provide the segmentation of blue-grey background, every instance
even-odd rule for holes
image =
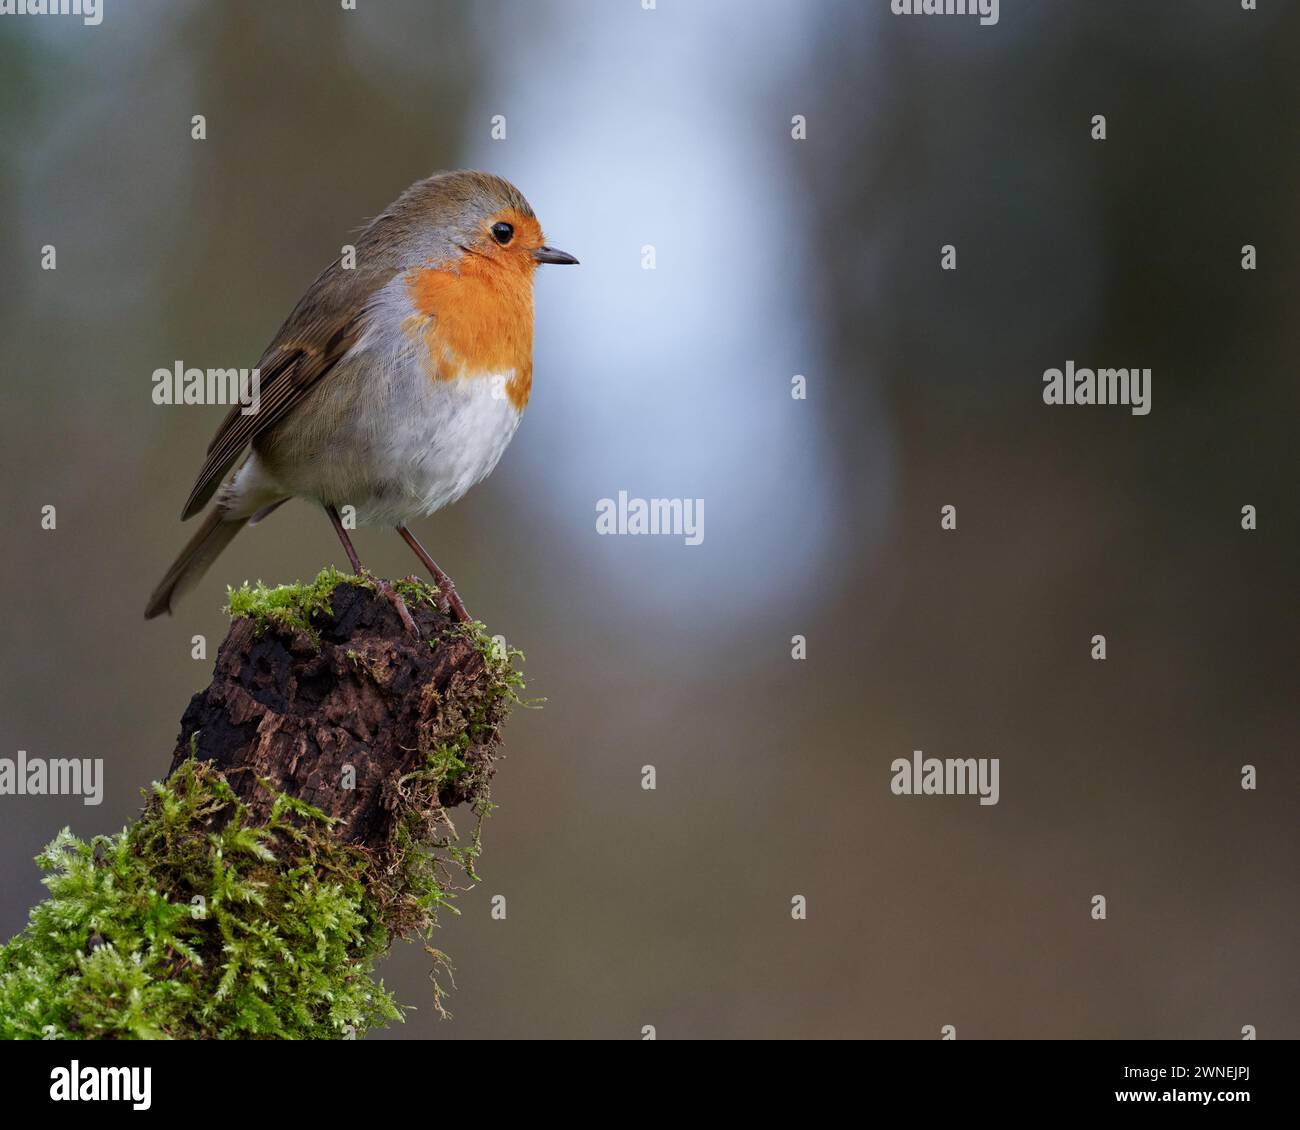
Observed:
[[[154,368],[251,366],[301,292],[356,228],[414,180],[441,168],[484,167],[514,180],[579,268],[538,272],[534,395],[516,441],[493,476],[454,508],[415,527],[480,618],[526,652],[530,690],[548,703],[510,719],[477,886],[436,938],[458,967],[452,1022],[434,1018],[420,947],[397,945],[382,975],[415,1010],[389,1037],[590,1036],[889,1036],[1155,1037],[1300,1036],[1295,498],[1300,11],[1277,1],[1002,2],[1000,21],[890,16],[888,3],[591,0],[543,3],[303,2],[107,0],[100,27],[64,17],[0,17],[0,343],[5,591],[0,756],[104,757],[106,801],[0,797],[0,935],[16,933],[42,890],[31,857],[66,823],[83,836],[117,829],[139,811],[141,787],[165,770],[182,709],[212,667],[189,659],[192,634],[221,639],[226,584],[304,578],[342,555],[326,520],[300,501],[241,536],[171,621],[142,622],[146,594],[190,530],[176,519],[222,409],[153,406]],[[888,765],[911,753],[1001,757],[1001,803],[892,797]],[[1154,369],[1153,412],[1043,406],[1040,374],[1065,363]],[[705,542],[596,536],[595,502],[618,493],[705,499]],[[362,531],[357,548],[376,572],[404,576],[415,564],[395,534]],[[940,246],[958,247],[958,271],[939,271]],[[959,530],[939,531],[943,504],[958,506]],[[1259,767],[1258,792],[1238,787],[1244,763]],[[1258,246],[1259,270],[1240,270],[1242,244]],[[1108,637],[1105,663],[1088,658],[1094,632]],[[42,505],[58,506],[57,531],[39,529]],[[1094,113],[1107,115],[1109,140],[1090,140]],[[38,269],[45,243],[57,246],[58,270]],[[194,113],[207,115],[208,140],[190,140]],[[1259,508],[1258,531],[1239,528],[1246,503]],[[793,895],[808,897],[808,921],[790,919]],[[808,400],[790,399],[792,375],[807,376]],[[794,633],[808,637],[808,659],[789,658]],[[488,917],[493,894],[507,896],[507,920]],[[1110,919],[1088,917],[1100,892]]]

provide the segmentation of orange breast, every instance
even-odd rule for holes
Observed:
[[[454,267],[415,269],[407,278],[408,291],[417,312],[409,329],[422,335],[428,348],[431,378],[446,381],[462,378],[484,378],[512,371],[506,386],[507,396],[518,411],[528,403],[532,383],[533,263],[522,256],[515,262],[466,253]]]

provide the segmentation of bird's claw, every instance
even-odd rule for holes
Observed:
[[[420,637],[420,633],[401,594],[386,580],[378,580],[378,586],[379,590],[393,606],[407,631],[412,637],[418,640]]]
[[[455,615],[454,606],[446,591],[436,583],[432,584],[415,575],[410,575],[404,579],[412,583],[432,587],[435,591],[434,603],[441,613],[445,615]]]

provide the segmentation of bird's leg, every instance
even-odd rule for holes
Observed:
[[[363,571],[363,567],[347,533],[343,526],[337,509],[332,505],[326,505],[325,509],[342,544],[355,574],[360,575]]]
[[[433,560],[413,534],[403,525],[399,525],[396,529],[424,565],[430,572],[435,583],[457,620],[462,623],[469,623],[472,619],[460,598],[451,579]]]
[[[419,632],[400,593],[396,592],[386,580],[375,578],[378,590],[392,605],[407,631],[414,637],[419,638]],[[363,573],[364,569],[345,529],[336,508],[332,505],[327,505],[325,509],[344,548],[354,572],[359,575]]]

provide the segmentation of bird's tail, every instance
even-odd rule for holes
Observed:
[[[173,603],[198,582],[218,556],[249,520],[245,517],[231,518],[218,507],[209,514],[188,544],[183,549],[154,591],[145,609],[145,618],[149,619],[172,610]]]

